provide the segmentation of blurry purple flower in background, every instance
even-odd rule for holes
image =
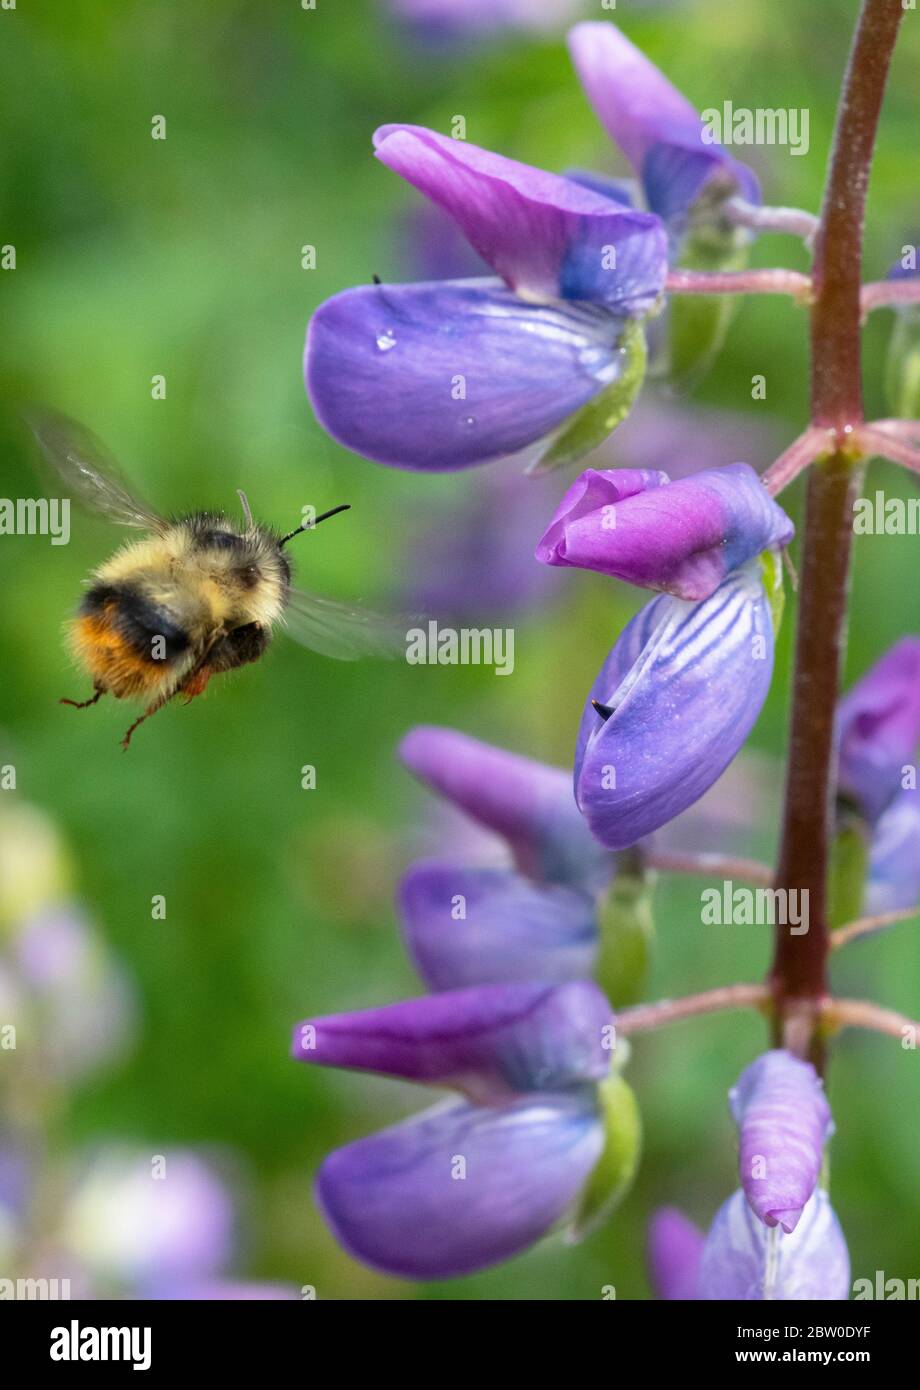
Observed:
[[[59,1257],[66,1259],[85,1286],[85,1297],[119,1297],[146,1299],[219,1300],[294,1299],[300,1294],[289,1285],[242,1282],[225,1273],[237,1252],[238,1239],[235,1203],[221,1170],[227,1167],[223,1160],[188,1149],[169,1150],[156,1154],[122,1146],[101,1149],[83,1163],[81,1169],[69,1176],[71,1191],[64,1205],[56,1240]]]
[[[134,1032],[134,995],[127,976],[88,921],[75,906],[64,905],[44,910],[21,924],[9,945],[9,958],[20,985],[23,1010],[20,1016],[23,1044],[28,1050],[25,1063],[31,1068],[40,1064],[46,1079],[73,1080],[105,1064],[110,1064],[126,1053]]]
[[[652,1285],[659,1299],[671,1301],[697,1300],[699,1296],[699,1267],[705,1240],[703,1233],[678,1208],[666,1207],[655,1212],[649,1223],[647,1255]]]
[[[609,1071],[614,1038],[611,1007],[595,984],[584,981],[555,987],[531,983],[456,990],[364,1012],[308,1020],[294,1028],[293,1056],[300,1061],[365,1070],[459,1090],[467,1099],[442,1103],[392,1128],[334,1151],[323,1163],[317,1179],[317,1196],[334,1233],[348,1251],[374,1267],[405,1278],[446,1278],[485,1267],[524,1250],[565,1220],[604,1149],[604,1129],[596,1085]]]
[[[406,579],[397,600],[410,611],[421,611],[437,617],[442,623],[452,620],[460,624],[522,617],[549,604],[561,591],[560,578],[534,562],[533,545],[553,507],[558,485],[549,477],[524,477],[518,463],[511,462],[488,469],[476,489],[463,488],[444,502],[442,493],[426,508],[424,499],[415,502],[406,532]]]
[[[110,1148],[97,1153],[85,1166],[82,1176],[78,1176],[63,1218],[61,1234],[62,1244],[82,1263],[101,1286],[127,1287],[139,1290],[167,1281],[209,1277],[226,1266],[233,1252],[234,1212],[229,1193],[213,1167],[192,1151],[176,1150],[154,1155],[136,1149]]]
[[[6,975],[8,1000],[3,1021],[16,1027],[17,1044],[5,1067],[7,1083],[38,1088],[75,1080],[125,1054],[133,1032],[134,996],[128,977],[98,932],[72,900],[68,859],[52,822],[35,808],[21,805],[5,811],[0,822],[0,971]]]
[[[396,20],[411,26],[412,32],[422,40],[434,44],[454,42],[469,38],[484,38],[507,29],[540,32],[553,32],[584,9],[584,0],[384,0]]]
[[[624,468],[644,470],[663,469],[674,480],[739,459],[773,459],[780,450],[782,431],[778,423],[750,415],[696,404],[684,405],[647,391],[614,435],[585,460],[586,464],[597,469]]]

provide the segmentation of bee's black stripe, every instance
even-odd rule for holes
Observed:
[[[81,615],[92,616],[110,609],[112,625],[125,642],[140,655],[168,665],[188,650],[191,638],[171,612],[161,605],[154,603],[134,586],[129,584],[99,584],[93,585],[84,598],[80,607]],[[162,649],[153,647],[156,638],[162,639]]]

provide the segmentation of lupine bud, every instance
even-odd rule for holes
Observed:
[[[763,1054],[745,1069],[729,1096],[732,1112],[739,1131],[739,1169],[742,1186],[753,1213],[767,1226],[781,1225],[786,1233],[794,1231],[819,1179],[825,1143],[832,1132],[831,1114],[820,1079],[812,1065],[779,1048]]]

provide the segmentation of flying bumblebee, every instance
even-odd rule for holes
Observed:
[[[77,661],[93,680],[93,695],[84,701],[62,700],[78,709],[95,705],[104,694],[147,702],[124,736],[121,747],[127,749],[135,729],[177,694],[189,701],[203,693],[212,677],[260,659],[267,648],[279,623],[296,641],[327,657],[350,661],[365,656],[392,657],[405,650],[405,622],[303,592],[291,584],[291,567],[284,548],[293,538],[347,509],[348,503],[337,506],[283,535],[253,520],[246,494],[238,492],[244,519],[239,525],[220,512],[204,512],[167,519],[140,501],[101,442],[80,424],[53,411],[32,412],[28,419],[45,456],[74,498],[116,523],[150,533],[146,538],[128,542],[92,573],[88,589],[69,628],[69,644]]]

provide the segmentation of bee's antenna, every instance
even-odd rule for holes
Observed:
[[[251,530],[253,527],[253,519],[252,514],[246,493],[242,490],[237,490],[238,495],[242,508],[247,528]]]
[[[282,538],[279,542],[279,548],[284,546],[288,542],[296,536],[304,531],[311,530],[321,522],[343,511],[350,509],[350,504],[341,504],[314,518],[312,521],[303,523],[301,526]]]

